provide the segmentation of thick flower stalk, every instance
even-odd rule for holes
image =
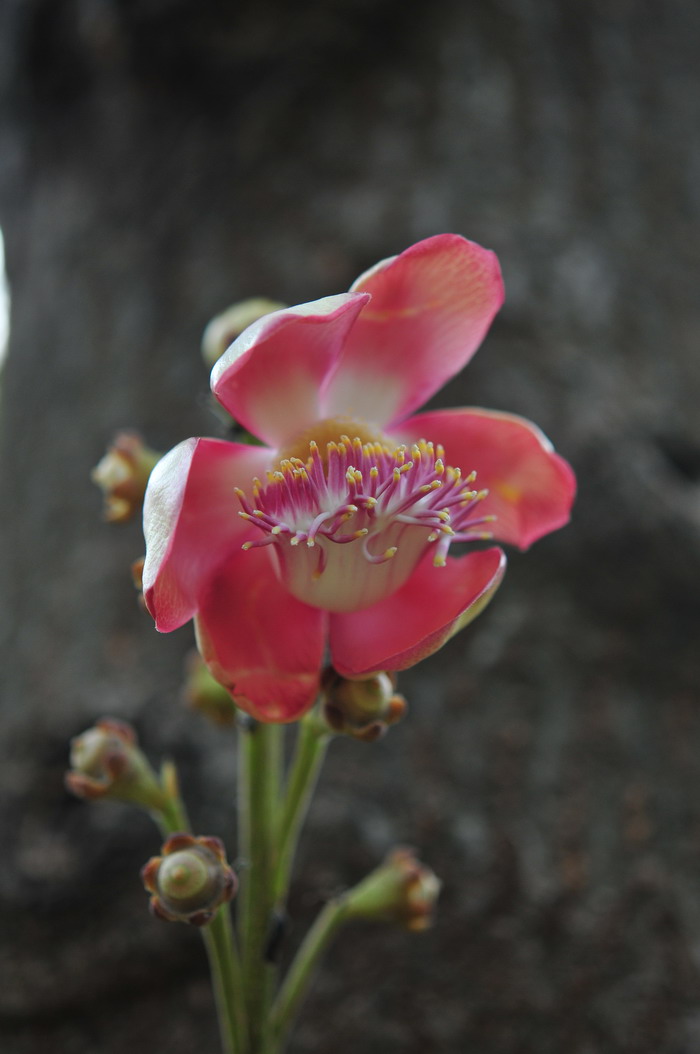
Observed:
[[[457,558],[449,553],[453,543],[494,539],[524,547],[567,522],[575,488],[573,472],[534,424],[510,414],[477,409],[413,412],[470,361],[504,298],[496,255],[456,235],[440,235],[421,242],[363,274],[348,293],[268,314],[247,328],[214,365],[211,390],[227,411],[263,444],[254,446],[209,439],[187,439],[162,459],[151,474],[144,509],[147,555],[143,573],[144,598],[159,630],[169,632],[194,617],[200,650],[214,677],[229,689],[236,703],[261,721],[294,721],[310,707],[317,694],[326,651],[335,670],[344,677],[368,677],[375,672],[402,670],[435,651],[482,610],[501,582],[506,560],[500,547],[476,548]]]

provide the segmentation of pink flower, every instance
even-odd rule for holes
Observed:
[[[185,440],[161,460],[151,475],[143,510],[147,552],[143,575],[144,597],[160,631],[172,631],[194,617],[200,650],[211,671],[244,710],[264,721],[291,721],[302,715],[315,699],[327,648],[335,670],[348,677],[406,668],[438,649],[486,605],[502,579],[506,558],[499,548],[478,549],[459,557],[447,555],[451,543],[493,537],[523,548],[567,522],[575,490],[574,473],[535,426],[518,416],[479,409],[413,412],[471,359],[503,301],[503,287],[496,255],[454,234],[428,238],[363,274],[348,293],[268,314],[245,330],[214,366],[210,386],[228,412],[266,445],[253,446],[206,438]]]

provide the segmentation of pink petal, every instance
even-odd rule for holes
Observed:
[[[212,391],[230,414],[246,428],[275,448],[319,419],[319,392],[329,371],[335,363],[349,331],[362,307],[370,298],[364,293],[347,293],[271,313],[249,326],[216,363],[211,376]]]
[[[505,570],[506,558],[499,548],[470,552],[461,558],[448,557],[446,567],[434,568],[430,552],[423,559],[408,582],[394,594],[365,610],[348,614],[330,615],[330,645],[333,666],[341,675],[355,677],[383,670],[396,671],[413,665],[442,647],[446,641],[479,614],[488,603],[500,584]]]
[[[230,550],[239,548],[243,536],[250,530],[238,514],[240,507],[233,487],[249,488],[253,477],[263,474],[270,458],[268,449],[211,439],[189,439],[176,447],[158,462],[151,475],[144,502],[144,530],[147,552],[143,575],[144,598],[159,631],[168,632],[179,627],[192,617],[198,605],[198,593],[216,565],[224,559]]]
[[[575,475],[568,462],[555,453],[547,437],[532,423],[515,415],[479,409],[454,409],[416,415],[393,430],[393,436],[412,443],[420,437],[445,447],[445,463],[461,469],[464,476],[476,469],[475,488],[488,488],[490,495],[480,504],[480,512],[497,515],[497,521],[486,526],[497,539],[515,544],[524,550],[540,537],[568,523],[576,489]]]
[[[212,578],[202,598],[196,626],[200,651],[213,676],[228,688],[236,704],[260,721],[286,722],[298,719],[313,703],[318,693],[324,646],[326,614],[293,598],[277,580],[268,552],[264,549],[252,549],[246,552],[236,551]]]
[[[369,292],[373,297],[353,328],[335,374],[331,378],[324,404],[324,416],[345,415],[383,425],[396,421],[424,403],[469,361],[484,337],[503,300],[503,285],[496,255],[459,236],[446,233],[421,241],[396,257],[385,260],[358,278],[352,289]]]

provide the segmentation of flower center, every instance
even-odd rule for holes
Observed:
[[[422,439],[409,448],[341,434],[339,441],[327,441],[323,456],[315,439],[308,442],[306,460],[294,455],[281,458],[278,468],[268,471],[266,484],[255,478],[251,502],[241,489],[235,490],[242,507],[240,515],[260,530],[262,537],[244,542],[243,549],[273,544],[279,575],[294,595],[312,605],[331,611],[356,611],[395,591],[406,581],[428,546],[434,546],[433,565],[444,567],[450,544],[491,537],[482,527],[495,517],[479,516],[476,508],[488,492],[471,489],[476,473],[463,478],[459,469],[444,465],[444,449]]]
[[[327,464],[328,445],[340,440],[346,440],[349,435],[361,440],[361,444],[378,443],[390,445],[391,441],[379,430],[367,422],[347,417],[339,416],[320,420],[296,435],[277,453],[280,461],[299,459],[306,461],[309,456],[311,444],[316,444],[324,464]]]

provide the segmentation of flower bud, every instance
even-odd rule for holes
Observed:
[[[158,812],[163,806],[166,795],[148,761],[138,747],[136,733],[132,727],[115,719],[106,718],[101,720],[93,727],[71,741],[70,763],[72,767],[65,777],[66,787],[79,797],[91,800],[107,798],[130,802]]]
[[[432,870],[418,861],[413,851],[406,848],[398,848],[390,852],[383,863],[362,882],[347,894],[347,918],[360,918],[392,922],[412,931],[421,931],[431,926],[434,907],[442,885]]]
[[[342,677],[331,669],[325,674],[322,710],[326,723],[336,733],[348,735],[366,742],[374,741],[386,732],[387,728],[396,722],[405,714],[407,707],[405,699],[394,692],[395,684],[389,673],[380,672],[363,679],[351,679]]]
[[[132,518],[141,508],[150,473],[162,455],[147,447],[136,433],[120,432],[114,438],[112,444],[91,474],[92,481],[102,489],[104,500],[104,518],[110,522],[125,522]]]
[[[183,688],[183,695],[187,704],[207,717],[215,724],[221,727],[228,727],[234,724],[240,712],[234,703],[228,690],[215,680],[197,651],[192,651],[186,659],[185,682]]]
[[[274,311],[284,308],[284,304],[264,298],[251,298],[236,303],[210,321],[205,329],[202,340],[202,355],[206,365],[211,368],[231,344],[247,327],[260,318]]]
[[[237,878],[227,862],[222,842],[216,837],[195,837],[180,832],[170,836],[161,848],[162,855],[152,858],[142,869],[141,875],[146,890],[151,893],[150,908],[155,916],[166,921],[180,921],[199,926],[205,925],[212,919],[220,905],[232,899],[237,889]]]

